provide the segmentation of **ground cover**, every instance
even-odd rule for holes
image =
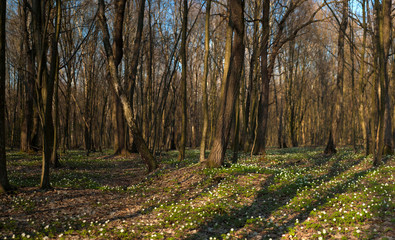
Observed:
[[[19,188],[15,193],[0,196],[0,236],[5,239],[206,239],[391,239],[395,236],[394,195],[394,156],[385,157],[385,163],[376,168],[372,168],[372,159],[344,147],[336,155],[326,156],[321,148],[291,148],[282,150],[270,149],[265,157],[240,155],[239,163],[218,169],[205,169],[198,164],[198,150],[188,150],[185,162],[177,162],[177,152],[170,152],[159,155],[160,169],[147,175],[143,164],[137,156],[125,157],[112,157],[109,152],[95,153],[87,158],[82,151],[70,151],[60,157],[63,167],[52,171],[51,180],[54,191],[38,191],[41,167],[40,156],[13,152],[7,153],[10,181]]]

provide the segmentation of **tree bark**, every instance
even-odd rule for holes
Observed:
[[[6,1],[0,1],[0,194],[5,192],[11,190],[11,186],[10,186],[7,174],[6,163],[6,157],[5,144],[6,140],[5,121],[5,93],[6,71],[5,67],[6,59],[5,51],[6,45],[6,23],[5,25],[6,17]]]
[[[387,27],[385,22],[390,21],[386,18],[390,17],[388,13],[391,3],[386,0],[381,4],[379,0],[375,0],[375,5],[374,3],[376,17],[375,20],[375,43],[375,64],[377,68],[374,84],[374,91],[372,95],[372,101],[375,106],[372,110],[372,115],[375,119],[373,133],[374,135],[373,164],[375,166],[379,165],[382,159],[384,144],[384,130],[386,101],[388,100],[386,94],[388,93],[386,81],[386,75],[388,60],[387,62],[388,56],[386,52],[387,43],[389,46],[389,42],[387,39],[391,35],[387,32],[383,32]]]
[[[223,166],[226,149],[228,144],[229,136],[232,120],[234,116],[236,98],[238,97],[240,80],[242,72],[242,68],[244,61],[244,44],[243,40],[244,36],[244,16],[243,12],[244,8],[244,1],[240,0],[229,0],[230,16],[229,24],[232,26],[234,34],[234,40],[231,53],[230,64],[229,63],[230,68],[225,82],[222,84],[219,115],[217,119],[217,123],[215,137],[212,149],[208,158],[207,163],[208,167],[218,167]],[[227,37],[227,41],[232,41],[232,39]]]
[[[364,141],[365,155],[369,155],[371,152],[370,143],[369,124],[366,118],[366,112],[368,112],[366,109],[366,103],[367,101],[366,96],[366,92],[367,80],[365,74],[365,61],[366,49],[367,33],[368,29],[367,28],[366,19],[367,7],[366,0],[362,0],[362,20],[363,36],[362,43],[361,58],[359,78],[360,97],[359,108],[359,114],[363,137]]]
[[[21,14],[22,22],[23,44],[23,56],[27,59],[25,60],[26,66],[26,72],[22,75],[24,75],[25,105],[23,115],[21,130],[21,151],[25,152],[29,152],[32,148],[32,138],[34,107],[33,103],[34,101],[34,90],[35,86],[34,73],[34,65],[33,61],[32,50],[29,43],[29,34],[27,26],[27,11],[26,0],[21,7],[22,9]]]
[[[125,12],[126,0],[114,0],[115,15],[113,31],[113,44],[112,46],[114,54],[114,63],[117,70],[122,60],[123,56],[123,28],[124,18]],[[120,100],[117,94],[114,91],[113,104],[113,114],[114,136],[114,155],[125,155],[128,153],[126,144],[124,120],[122,109],[123,108]]]
[[[53,145],[51,157],[51,165],[55,168],[61,167],[60,166],[59,158],[57,153],[58,147],[58,139],[59,119],[59,105],[58,107],[59,101],[58,97],[59,85],[59,73],[58,75],[59,67],[59,58],[57,55],[55,60],[56,62],[55,70],[54,83],[54,116],[52,128],[53,128]]]
[[[211,4],[211,0],[207,0],[206,10],[205,27],[205,47],[204,66],[204,70],[203,77],[201,82],[202,90],[202,99],[203,117],[203,121],[202,136],[200,146],[200,162],[204,162],[205,158],[206,142],[207,133],[209,120],[208,109],[208,101],[207,86],[207,82],[209,67],[209,58],[210,50],[209,46],[210,40],[210,20]]]
[[[335,97],[336,101],[334,111],[331,127],[331,131],[329,135],[328,143],[325,149],[325,154],[333,154],[337,152],[336,147],[336,141],[339,141],[341,136],[337,134],[340,130],[340,125],[342,120],[344,99],[343,94],[343,84],[345,64],[344,51],[344,41],[347,27],[348,23],[348,0],[343,0],[342,5],[342,20],[339,27],[338,43],[337,66],[336,89],[336,93]]]
[[[263,34],[262,38],[261,61],[261,72],[262,82],[261,97],[259,98],[258,113],[258,122],[256,128],[256,133],[255,137],[254,144],[252,151],[253,154],[260,154],[264,155],[266,148],[266,139],[268,119],[269,100],[270,88],[269,90],[270,78],[271,78],[268,66],[268,47],[270,31],[269,25],[270,5],[270,0],[263,0],[263,11],[262,28]]]
[[[391,97],[389,94],[390,82],[388,61],[389,59],[389,52],[391,45],[391,34],[392,30],[391,17],[391,11],[392,7],[391,0],[384,0],[382,4],[383,4],[383,36],[384,60],[384,66],[385,90],[384,88],[385,94],[385,117],[384,115],[385,120],[384,141],[384,150],[383,155],[390,155],[394,153],[393,149],[394,145],[392,135],[392,118],[391,111],[392,113],[391,104]]]
[[[187,74],[187,50],[186,43],[187,39],[188,9],[188,0],[183,0],[183,13],[182,28],[181,47],[180,51],[181,59],[182,70],[181,77],[181,110],[182,114],[181,119],[181,137],[179,143],[179,153],[178,160],[180,161],[184,160],[185,156],[185,152],[187,133],[187,86],[186,82]]]

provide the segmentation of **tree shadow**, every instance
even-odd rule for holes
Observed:
[[[251,216],[257,217],[258,216],[263,219],[268,219],[274,212],[287,205],[289,201],[293,199],[298,193],[298,189],[311,186],[310,182],[302,181],[299,177],[292,182],[283,185],[274,191],[272,190],[276,175],[273,174],[261,184],[261,189],[257,194],[253,203],[249,205],[236,209],[226,214],[219,214],[209,221],[199,227],[196,233],[186,237],[186,239],[206,239],[210,236],[212,237],[221,238],[221,235],[227,233],[232,228],[236,231],[250,222]],[[316,200],[313,204],[304,210],[295,217],[288,221],[283,226],[277,227],[272,226],[266,227],[267,237],[276,238],[280,238],[283,233],[287,230],[286,226],[293,226],[297,219],[301,220],[305,219],[313,208],[318,206],[327,201],[331,194],[329,192],[321,198]],[[344,167],[340,167],[341,158],[337,158],[331,166],[327,174],[311,179],[313,181],[323,183],[327,182],[358,164],[362,161],[362,158]],[[355,174],[353,178],[333,189],[335,191],[345,191],[347,184],[357,178],[366,174],[367,170]],[[323,160],[318,161],[313,158],[313,165],[318,167],[328,162],[332,158],[328,157]],[[243,237],[249,238],[254,237],[247,235]]]

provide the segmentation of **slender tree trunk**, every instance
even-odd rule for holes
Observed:
[[[344,41],[347,27],[348,23],[348,0],[343,0],[342,7],[342,20],[339,27],[338,46],[338,50],[337,61],[338,65],[337,67],[336,90],[336,100],[332,122],[329,136],[328,143],[324,152],[327,154],[333,154],[337,152],[336,147],[335,141],[339,141],[341,137],[338,133],[340,130],[340,125],[342,120],[343,108],[343,97],[344,99],[343,92],[343,82],[345,65],[344,50]]]
[[[383,3],[383,36],[384,60],[384,67],[385,89],[384,87],[385,95],[385,119],[384,142],[384,155],[389,155],[394,153],[393,150],[394,145],[392,135],[392,119],[391,111],[392,113],[391,104],[391,97],[389,94],[390,82],[388,61],[389,59],[389,52],[391,45],[391,34],[392,30],[391,17],[391,11],[392,7],[391,0],[384,0]]]
[[[208,111],[208,103],[207,86],[207,82],[209,66],[209,56],[210,28],[210,20],[211,4],[211,0],[208,0],[207,3],[206,7],[205,30],[205,45],[204,68],[204,72],[201,84],[202,86],[202,97],[203,119],[203,123],[202,136],[200,146],[200,162],[204,162],[205,158],[206,142],[207,133],[209,120]]]
[[[388,93],[387,88],[386,81],[387,59],[386,48],[389,43],[387,39],[391,36],[389,32],[384,32],[384,30],[388,30],[386,24],[386,22],[388,21],[389,13],[386,12],[391,10],[387,8],[391,6],[390,0],[386,0],[381,4],[379,0],[375,0],[375,12],[376,16],[375,23],[375,40],[376,58],[375,63],[377,64],[376,77],[374,84],[374,92],[372,96],[376,99],[373,101],[376,105],[372,112],[372,117],[375,111],[377,112],[374,130],[374,140],[375,138],[374,148],[373,165],[376,166],[380,163],[382,158],[384,145],[384,131],[386,100],[387,100],[386,93]]]
[[[224,163],[225,154],[228,143],[230,130],[233,116],[234,118],[235,105],[239,92],[239,87],[244,59],[244,14],[243,15],[244,7],[244,0],[229,0],[228,4],[230,8],[230,18],[229,23],[233,28],[234,36],[234,40],[231,52],[230,67],[226,81],[222,84],[219,115],[217,119],[217,123],[215,137],[212,149],[208,158],[207,163],[208,167],[221,167]],[[227,38],[227,41],[232,41],[232,38]]]
[[[357,127],[355,117],[356,119],[355,115],[358,115],[357,106],[356,104],[357,100],[355,90],[355,55],[354,42],[355,42],[353,25],[350,23],[351,42],[350,46],[351,70],[351,82],[352,92],[351,96],[352,102],[352,111],[351,115],[352,127],[352,134],[351,136],[354,152],[357,152],[357,142],[356,135]]]
[[[5,67],[6,59],[5,51],[6,45],[6,23],[5,25],[6,17],[6,1],[0,1],[0,194],[5,192],[11,190],[11,186],[10,186],[7,174],[6,163],[6,156],[5,145],[6,141],[5,120],[5,93],[6,71]]]
[[[26,152],[30,151],[32,148],[32,138],[33,118],[34,110],[33,106],[34,96],[34,70],[32,52],[30,48],[29,39],[29,33],[27,27],[27,9],[25,1],[21,7],[22,8],[21,13],[22,23],[23,43],[22,41],[23,49],[23,56],[27,59],[25,60],[26,66],[26,72],[23,74],[25,79],[24,87],[25,97],[25,103],[22,122],[21,135],[21,151]]]
[[[70,122],[71,104],[71,96],[72,84],[72,80],[71,67],[67,66],[66,67],[66,74],[67,78],[66,91],[65,101],[66,105],[65,110],[65,118],[63,134],[64,134],[63,139],[63,151],[64,153],[66,149],[70,149],[70,137],[69,130]]]
[[[239,98],[236,99],[235,110],[235,115],[234,126],[233,145],[233,152],[232,163],[237,163],[238,159],[239,143],[239,134],[240,116],[240,108],[239,104],[240,100]]]
[[[366,113],[367,111],[365,106],[367,101],[366,96],[366,92],[367,80],[365,74],[365,62],[367,34],[366,14],[367,10],[366,0],[362,0],[362,7],[363,21],[362,25],[363,29],[363,36],[362,43],[361,58],[359,78],[360,93],[359,114],[360,120],[363,136],[365,148],[365,154],[366,156],[370,154],[370,149],[369,132],[368,125],[366,118]]]
[[[91,70],[89,66],[87,70],[86,68],[85,70],[85,101],[84,112],[87,124],[84,125],[84,133],[85,147],[86,155],[89,156],[91,149],[92,142],[91,133],[90,129],[91,129],[90,121],[91,117],[91,103],[92,99],[91,98],[92,94],[91,93],[92,90],[91,85],[92,83],[91,74],[87,72]],[[85,64],[85,69],[86,67],[86,65]]]
[[[60,166],[60,164],[57,152],[58,148],[58,142],[59,116],[59,101],[58,97],[59,83],[59,73],[58,75],[59,67],[59,57],[57,56],[55,62],[56,60],[55,74],[54,79],[55,77],[54,84],[54,110],[53,129],[53,145],[51,157],[51,165],[55,168],[61,167]]]
[[[262,28],[263,34],[262,38],[261,61],[262,88],[261,92],[261,96],[259,100],[258,115],[258,123],[256,129],[256,133],[255,137],[254,144],[252,151],[253,154],[260,154],[264,155],[266,148],[266,140],[268,119],[269,99],[269,95],[270,91],[269,86],[271,76],[268,67],[268,47],[270,31],[269,25],[270,5],[270,0],[263,0],[263,15]]]
[[[186,43],[187,39],[188,9],[188,0],[183,0],[183,13],[182,28],[181,47],[180,51],[181,59],[182,70],[181,83],[181,110],[182,114],[181,119],[181,136],[179,144],[179,153],[178,160],[180,161],[184,160],[185,156],[185,151],[187,135],[187,86],[186,82],[187,74],[187,50]]]

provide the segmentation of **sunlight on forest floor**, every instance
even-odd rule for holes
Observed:
[[[41,159],[39,155],[29,155],[11,151],[7,155],[10,182],[20,189],[13,194],[0,196],[0,236],[5,239],[25,239],[29,238],[46,239],[77,239],[81,238],[110,239],[277,239],[390,239],[395,235],[394,196],[395,192],[394,181],[395,157],[386,157],[384,164],[377,168],[372,168],[372,158],[348,149],[342,149],[334,156],[325,156],[320,148],[293,148],[281,150],[277,149],[269,150],[264,160],[260,160],[259,156],[252,158],[246,155],[240,155],[238,164],[218,169],[204,169],[198,164],[199,150],[187,150],[187,159],[181,163],[177,161],[178,152],[165,153],[159,157],[160,169],[146,176],[145,166],[138,157],[109,157],[111,152],[95,153],[87,158],[82,151],[70,151],[60,157],[63,168],[51,170],[51,180],[54,191],[40,192],[37,187],[40,181]]]

